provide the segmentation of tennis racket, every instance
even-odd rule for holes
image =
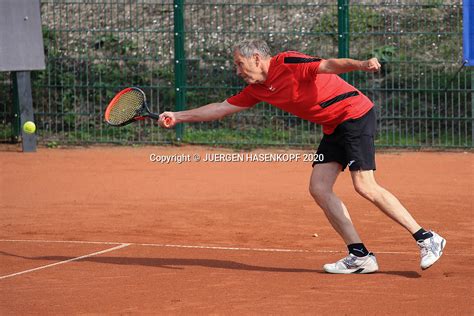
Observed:
[[[160,115],[151,112],[147,104],[145,94],[141,89],[134,87],[130,87],[125,89],[124,89],[116,94],[107,107],[105,113],[105,120],[109,125],[118,127],[127,125],[133,122],[147,118],[158,120]],[[165,118],[164,123],[165,127],[171,125],[171,118]]]

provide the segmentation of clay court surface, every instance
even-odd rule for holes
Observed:
[[[40,148],[37,153],[24,154],[10,147],[0,149],[1,168],[0,197],[0,315],[50,314],[141,314],[284,315],[351,314],[473,315],[473,153],[382,153],[378,155],[377,180],[396,194],[424,227],[434,229],[448,239],[445,254],[437,264],[423,272],[419,267],[419,251],[411,236],[352,190],[349,172],[342,173],[335,189],[346,203],[366,244],[377,256],[381,271],[372,275],[327,275],[322,270],[322,265],[345,256],[346,249],[308,193],[308,182],[311,168],[308,162],[195,162],[162,164],[150,161],[150,155],[180,155],[236,153],[227,149],[195,147],[102,147],[59,149]],[[277,150],[258,150],[251,153],[283,153]]]

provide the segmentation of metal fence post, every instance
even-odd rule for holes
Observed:
[[[338,0],[338,58],[349,58],[349,0]],[[348,77],[349,77],[347,73],[339,75],[345,80],[348,81]]]
[[[18,86],[16,72],[11,72],[11,77],[13,89],[13,93],[12,114],[12,122],[11,126],[12,128],[12,138],[11,140],[15,143],[19,141],[21,134],[20,113],[20,109],[18,93]]]
[[[34,121],[34,115],[32,95],[31,80],[31,76],[29,71],[18,71],[13,73],[14,79],[15,94],[14,99],[15,107],[17,107],[15,111],[19,110],[20,118],[20,122],[19,127],[21,130],[22,148],[23,152],[36,152],[36,134],[27,134],[22,128],[23,124],[28,121]]]
[[[174,0],[174,45],[175,63],[174,67],[175,75],[175,111],[182,111],[185,107],[185,86],[186,82],[185,63],[185,50],[184,45],[185,41],[184,12],[184,4],[185,0]],[[178,141],[182,141],[184,130],[184,124],[179,124],[176,128],[176,137]]]

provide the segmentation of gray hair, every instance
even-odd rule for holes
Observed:
[[[233,47],[233,52],[239,52],[242,56],[246,58],[250,58],[253,54],[257,53],[261,55],[261,56],[265,58],[271,56],[270,49],[268,45],[264,40],[256,39],[248,39],[240,42]]]

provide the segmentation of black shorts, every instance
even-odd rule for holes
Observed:
[[[315,156],[318,159],[313,162],[313,165],[331,162],[336,162],[341,164],[343,172],[347,165],[351,171],[364,170],[376,170],[375,159],[375,149],[374,140],[376,129],[376,119],[374,107],[364,115],[357,119],[352,119],[345,121],[336,127],[335,131],[329,135],[324,134]]]

